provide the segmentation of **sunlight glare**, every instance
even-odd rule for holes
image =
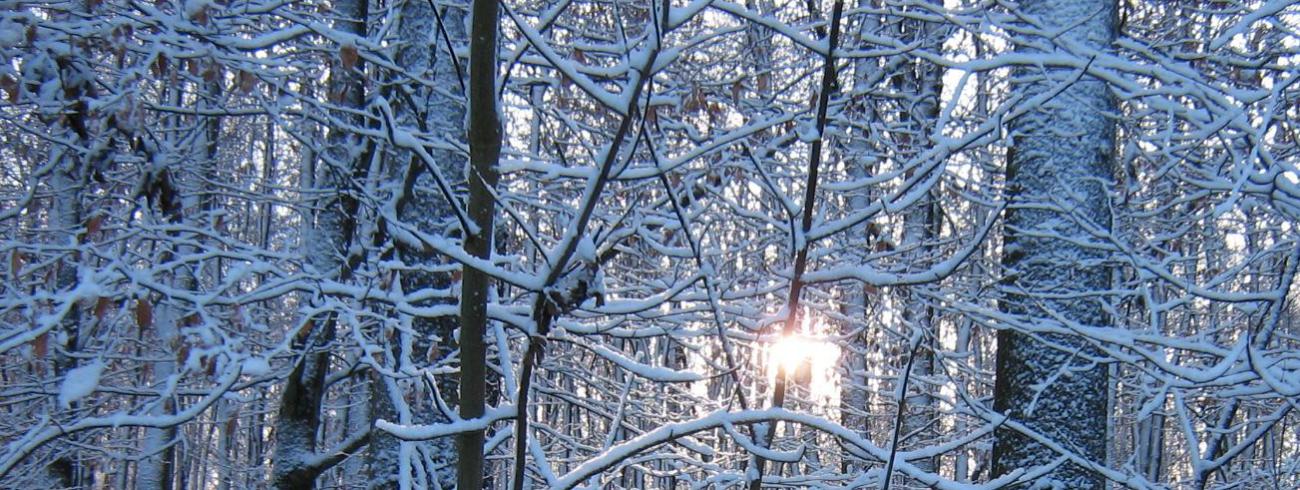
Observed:
[[[838,396],[836,369],[841,352],[839,346],[824,339],[803,335],[782,336],[768,347],[768,379],[774,379],[782,368],[786,372],[791,383],[804,386],[816,402],[825,403]]]
[[[803,336],[794,335],[780,338],[772,345],[770,362],[776,367],[782,368],[788,373],[793,374],[805,363],[810,362],[821,354],[820,351],[830,351],[830,347],[825,342]],[[836,357],[839,349],[834,349]]]

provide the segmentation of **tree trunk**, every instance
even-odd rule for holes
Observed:
[[[315,456],[321,411],[330,359],[328,348],[335,336],[335,319],[328,317],[309,319],[294,342],[294,346],[301,354],[285,383],[276,427],[272,474],[273,485],[280,490],[305,490],[315,488],[316,479],[326,468]],[[313,179],[320,186],[304,190],[309,194],[321,189],[330,192],[319,205],[315,225],[306,236],[304,251],[309,267],[317,273],[346,281],[358,257],[348,255],[355,232],[358,201],[351,191],[354,179],[368,167],[367,145],[347,127],[333,127],[329,135],[329,146],[324,156],[325,170]],[[348,56],[342,52],[357,47],[340,47],[340,62],[331,68],[330,92],[337,95],[339,105],[360,109],[365,103],[364,66],[355,54]],[[367,0],[342,0],[334,4],[340,19],[336,22],[338,29],[360,37],[366,37]],[[358,126],[363,123],[357,115],[339,114],[336,119]]]
[[[910,330],[921,336],[918,348],[903,350],[909,358],[900,359],[899,366],[912,365],[908,392],[900,406],[901,430],[900,451],[920,448],[932,443],[938,435],[934,400],[928,380],[934,373],[934,346],[938,336],[934,308],[916,291],[929,285],[916,285],[902,288],[903,318]],[[929,143],[928,136],[937,123],[942,92],[942,71],[939,66],[922,59],[916,59],[904,64],[901,76],[894,82],[906,105],[899,115],[901,127],[905,128],[898,143],[903,165],[912,165]],[[940,212],[935,195],[940,191],[937,187],[904,212],[901,247],[907,251],[908,267],[923,268],[925,261],[935,257],[934,242],[940,235]],[[899,23],[899,39],[918,44],[931,53],[941,51],[944,37],[934,23],[903,18]],[[918,468],[931,472],[935,470],[935,458],[927,458],[913,462]],[[914,172],[910,170],[906,173],[911,178]]]
[[[1110,281],[1105,252],[1079,245],[1091,239],[1083,226],[1110,229],[1107,193],[1112,178],[1115,126],[1110,118],[1117,109],[1105,83],[1087,75],[1074,80],[1078,70],[1061,68],[1024,68],[1015,72],[1014,89],[1030,97],[1044,95],[1065,86],[1062,91],[1011,122],[1010,134],[1014,135],[1006,170],[1011,203],[1007,210],[1003,254],[1005,295],[1000,308],[1036,328],[1058,316],[1088,326],[1104,326],[1109,322],[1099,299],[1081,293],[1107,290]],[[1100,354],[1082,339],[1066,334],[1032,334],[1019,327],[999,331],[994,406],[998,411],[1087,460],[1104,465],[1107,442],[1107,367],[1093,360]],[[1107,50],[1115,37],[1117,4],[1112,0],[1040,0],[1021,3],[1023,13],[1042,22],[1047,30],[1066,29],[1058,38],[1099,50]],[[997,432],[992,461],[994,476],[1051,463],[1062,455],[1015,430],[1004,428]],[[1041,483],[1076,489],[1102,489],[1105,481],[1100,475],[1070,462],[1051,471]],[[1054,41],[1036,37],[1022,40],[1040,46]],[[1016,49],[1023,53],[1041,53],[1023,44]]]
[[[54,196],[49,226],[63,243],[81,242],[84,216],[82,198],[86,188],[90,155],[80,154],[74,149],[54,145],[50,159],[54,167],[49,183]],[[88,128],[91,123],[89,111],[90,103],[97,95],[90,67],[83,61],[69,54],[55,60],[61,93],[66,100],[59,101],[66,106],[66,114],[50,127],[52,133],[76,142],[87,147],[94,146]],[[81,364],[74,354],[82,348],[83,315],[79,306],[72,306],[60,324],[62,341],[53,357],[54,376],[61,379]],[[79,488],[88,482],[83,481],[85,470],[72,444],[67,453],[57,455],[46,469],[48,478],[53,482],[66,488]],[[55,288],[59,292],[72,290],[78,285],[79,253],[74,252],[58,260]],[[78,408],[74,401],[67,409]],[[78,437],[74,435],[69,438],[75,442]]]
[[[469,196],[467,207],[470,219],[476,229],[464,231],[464,250],[479,259],[490,259],[494,226],[495,202],[493,193],[498,180],[497,166],[501,148],[501,130],[495,90],[497,67],[497,36],[499,4],[496,0],[473,0],[470,49],[469,86],[469,128],[470,166],[468,174]],[[467,419],[482,417],[485,412],[487,366],[485,336],[488,323],[487,308],[490,277],[482,271],[466,266],[463,270],[462,294],[460,304],[461,323],[460,342],[460,418]],[[457,439],[458,464],[457,469],[458,489],[482,489],[484,473],[483,451],[486,431],[477,430],[458,434]]]
[[[406,87],[409,97],[392,94],[398,123],[448,142],[465,142],[465,95],[455,51],[465,43],[465,10],[456,4],[437,11],[433,3],[422,0],[408,0],[400,6],[397,34],[401,44],[396,56],[398,65],[419,79]],[[396,160],[406,164],[402,192],[396,204],[397,213],[403,223],[434,235],[445,235],[446,220],[454,215],[452,205],[442,193],[430,191],[441,186],[422,158],[408,151],[397,151]],[[422,362],[439,363],[456,352],[452,339],[459,323],[452,317],[412,318],[413,335],[404,330],[395,332],[396,342],[388,347],[395,368]],[[395,489],[416,462],[412,442],[403,442],[381,431],[376,433],[367,453],[371,489]],[[380,418],[403,423],[448,423],[433,403],[426,407],[396,407],[404,395],[392,391],[396,387],[379,375],[372,375],[371,380],[370,415],[372,420]],[[430,480],[437,480],[436,488],[450,488],[455,486],[453,444],[448,438],[427,441],[433,456],[428,468]],[[401,286],[407,292],[450,287],[450,274],[412,270],[402,273]],[[436,147],[429,152],[443,178],[463,174],[465,153]],[[437,268],[442,260],[438,255],[422,249],[398,243],[396,251],[404,264]],[[454,407],[457,384],[453,377],[438,377],[438,390]],[[411,359],[408,354],[426,354],[428,359]],[[415,414],[430,414],[420,420]],[[436,394],[430,393],[426,399],[432,400]]]

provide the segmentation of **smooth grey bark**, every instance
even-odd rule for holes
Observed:
[[[232,467],[232,453],[238,452],[239,415],[236,404],[228,400],[223,400],[218,403],[214,420],[218,425],[216,456],[216,490],[230,490],[234,481],[234,471]]]
[[[494,227],[495,203],[493,193],[498,181],[497,166],[502,144],[502,132],[496,96],[497,44],[499,5],[498,0],[473,0],[471,10],[469,77],[469,134],[470,160],[467,176],[469,191],[467,210],[474,229],[464,231],[463,249],[472,256],[490,260]],[[461,323],[460,342],[459,416],[463,419],[473,419],[484,416],[486,405],[486,386],[487,366],[485,337],[488,325],[487,306],[491,278],[485,272],[466,266],[463,271],[460,307]],[[477,489],[483,487],[485,430],[477,430],[458,434],[456,442],[458,456],[457,479],[459,489]]]
[[[1160,481],[1164,461],[1165,449],[1164,438],[1165,416],[1161,413],[1153,413],[1138,422],[1135,428],[1133,461],[1139,474],[1150,481]]]
[[[868,390],[868,353],[876,343],[871,337],[871,331],[862,327],[869,323],[873,311],[882,302],[875,286],[863,283],[855,286],[843,312],[859,320],[859,325],[849,325],[842,335],[861,328],[848,341],[844,352],[840,357],[844,372],[840,388],[841,424],[866,438],[871,436],[867,414],[872,398]],[[851,179],[864,179],[876,174],[878,162],[875,135],[868,124],[855,126],[851,137],[842,139],[844,159],[855,162],[847,168]],[[877,60],[863,59],[852,60],[852,79],[854,88],[869,81],[873,75],[880,76],[882,72]],[[848,101],[847,110],[851,119],[869,120],[874,117],[869,96],[855,93]],[[863,223],[853,232],[864,248],[871,249],[879,243],[880,228],[874,223]],[[853,33],[856,38],[876,34],[880,28],[880,17],[876,15],[861,15]],[[877,197],[873,187],[856,192],[848,198],[852,209],[864,209]],[[857,473],[863,471],[865,463],[845,455],[840,468],[843,473]],[[876,0],[856,0],[856,8],[869,9],[878,7]]]
[[[1011,122],[1012,146],[1008,151],[1007,184],[1011,202],[1006,213],[1003,252],[1002,309],[1030,324],[1051,322],[1056,317],[1086,325],[1106,325],[1109,320],[1096,293],[1107,289],[1111,278],[1103,251],[1082,244],[1091,241],[1087,228],[1110,229],[1107,191],[1112,182],[1115,153],[1115,103],[1105,83],[1069,68],[1027,68],[1016,71],[1012,89],[1030,97],[1060,91],[1032,110]],[[1098,362],[1099,353],[1082,338],[1065,334],[1032,334],[1015,327],[999,331],[994,402],[995,409],[1088,461],[1104,465],[1108,433],[1107,365]],[[1106,51],[1115,38],[1117,5],[1114,0],[1039,0],[1020,3],[1022,14],[1039,21],[1054,35],[1051,39],[1021,33],[1017,52],[1037,54],[1045,50],[1066,51],[1060,43]],[[992,459],[993,476],[1051,463],[1062,457],[1056,451],[1013,429],[1003,428],[997,432]],[[1097,473],[1071,462],[1054,469],[1033,485],[1051,488],[1102,489],[1106,481]]]
[[[899,292],[904,322],[912,336],[906,349],[898,349],[898,362],[905,371],[898,381],[903,387],[903,398],[895,401],[897,411],[891,444],[891,454],[886,466],[886,477],[881,486],[883,490],[891,489],[892,471],[897,451],[923,447],[936,438],[934,400],[927,381],[934,371],[934,340],[938,337],[934,323],[935,311],[917,290],[929,285],[919,284],[901,288]],[[902,165],[910,165],[926,146],[928,135],[936,123],[942,89],[942,69],[922,59],[908,59],[893,78],[892,83],[903,104],[896,123],[901,129],[895,139],[897,158]],[[920,199],[903,213],[901,240],[904,267],[918,267],[935,254],[934,243],[940,232],[939,209],[935,196],[937,188]],[[905,42],[917,44],[929,52],[941,52],[944,37],[935,24],[919,20],[900,18],[892,27],[895,37]],[[933,472],[936,466],[936,458],[923,458],[912,463],[920,469]],[[919,484],[902,477],[902,482],[911,487]],[[915,177],[914,170],[908,169],[908,179]]]

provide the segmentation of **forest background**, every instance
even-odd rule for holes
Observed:
[[[1286,488],[1300,488],[1300,328],[1290,294],[1300,253],[1300,86],[1300,8],[1290,1],[843,0],[502,0],[0,0],[0,386],[0,487],[141,489],[484,488]]]

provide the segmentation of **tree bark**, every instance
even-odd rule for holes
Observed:
[[[333,463],[326,464],[330,459],[315,458],[321,407],[325,396],[325,377],[329,370],[330,356],[327,348],[335,338],[335,319],[328,315],[321,318],[309,319],[294,341],[294,347],[302,353],[285,382],[276,426],[272,473],[273,487],[282,490],[309,490],[315,488],[315,479]],[[325,169],[321,175],[309,178],[331,193],[319,205],[315,225],[306,236],[304,251],[309,267],[319,273],[338,280],[347,280],[360,257],[349,253],[355,234],[359,204],[351,190],[354,180],[364,176],[369,146],[346,127],[335,127],[330,130],[329,147],[325,153]],[[331,68],[330,92],[336,96],[338,105],[354,108],[365,107],[364,64],[360,61],[339,63]],[[335,3],[340,19],[336,23],[339,29],[362,38],[366,36],[368,0],[342,0]],[[363,123],[358,116],[341,113],[335,118],[359,127]],[[340,59],[347,57],[341,51],[357,47],[340,47]],[[311,194],[317,189],[307,188],[304,192]]]
[[[1052,95],[1035,108],[1011,122],[1012,146],[1008,151],[1007,180],[1011,203],[1006,214],[1003,254],[1003,310],[1022,319],[1031,329],[1058,317],[1092,327],[1106,325],[1109,321],[1100,300],[1091,294],[1108,289],[1110,280],[1105,251],[1082,245],[1090,240],[1086,227],[1110,229],[1107,191],[1113,180],[1115,126],[1111,117],[1117,108],[1104,82],[1070,68],[1026,68],[1015,72],[1014,89],[1029,97]],[[995,409],[1088,461],[1104,464],[1107,442],[1107,366],[1095,360],[1100,354],[1082,338],[1059,333],[1036,334],[1014,327],[999,331],[994,402]],[[1066,43],[1106,51],[1115,38],[1117,5],[1113,0],[1039,0],[1021,3],[1024,15],[1042,22],[1048,31],[1065,30],[1052,39],[1022,35],[1019,53],[1041,54],[1039,47]],[[1004,427],[997,432],[992,461],[993,476],[1053,463],[1062,455],[1019,432]],[[1055,468],[1038,483],[1077,489],[1102,489],[1106,481],[1097,473],[1071,462]]]
[[[894,450],[908,450],[926,446],[937,438],[936,410],[927,379],[934,374],[934,347],[938,335],[934,307],[916,291],[929,285],[906,286],[902,291],[904,321],[914,331],[920,331],[919,346],[904,351],[908,357],[901,359],[900,365],[912,365],[910,388],[900,404],[901,434],[904,438]],[[939,66],[921,59],[916,59],[904,65],[902,76],[895,83],[908,106],[898,115],[905,128],[899,143],[899,152],[907,161],[901,162],[908,166],[929,144],[928,134],[938,122],[943,72]],[[939,238],[941,230],[940,211],[936,196],[940,191],[937,187],[904,212],[901,247],[910,251],[906,260],[913,263],[909,267],[923,267],[924,262],[935,256],[934,242]],[[905,19],[900,21],[900,39],[921,45],[928,52],[941,52],[944,37],[936,24],[924,21]],[[934,472],[937,458],[926,458],[913,462],[920,469]],[[914,172],[909,169],[907,173],[910,179]]]
[[[481,259],[490,259],[494,226],[495,202],[493,195],[498,179],[497,166],[501,148],[501,130],[496,97],[498,5],[497,0],[473,0],[471,10],[469,85],[469,126],[470,166],[468,174],[469,197],[467,208],[474,229],[466,230],[463,247],[468,254]],[[488,323],[487,307],[490,278],[485,272],[466,266],[463,272],[460,308],[461,321],[460,344],[459,416],[463,419],[481,418],[485,414],[487,365],[485,337]],[[483,486],[485,430],[477,430],[458,434],[456,442],[458,455],[457,480],[459,489],[477,489]]]

